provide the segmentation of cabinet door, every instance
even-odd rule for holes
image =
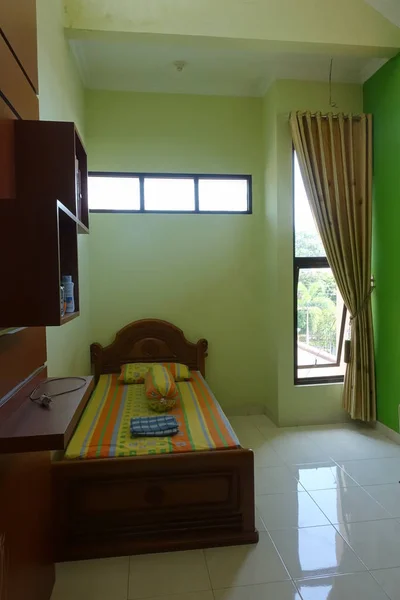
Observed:
[[[4,38],[0,36],[0,91],[8,104],[16,115],[23,119],[38,119],[39,114],[38,105],[38,99],[21,68],[11,51]]]
[[[0,27],[4,36],[23,69],[33,88],[38,92],[37,44],[36,19],[36,0],[0,0]]]
[[[3,541],[3,580],[0,584],[1,600],[46,600],[50,597],[54,580],[54,566],[52,562],[51,523],[51,487],[50,470],[51,466],[49,453],[32,453],[16,455],[0,455],[0,537]]]
[[[0,96],[0,200],[15,198],[15,176],[14,153],[14,121],[16,117],[4,100]]]
[[[5,532],[0,530],[0,600],[6,600],[7,580],[7,564],[6,547]]]

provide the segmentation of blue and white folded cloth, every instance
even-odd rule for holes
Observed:
[[[164,415],[160,416],[131,418],[130,427],[131,435],[134,437],[144,436],[145,437],[158,437],[171,436],[177,434],[179,430],[177,421],[175,417],[171,415]]]

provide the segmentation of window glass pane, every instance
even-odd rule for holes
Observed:
[[[330,268],[306,268],[300,269],[297,293],[297,354],[298,378],[317,377],[326,377],[345,374],[345,365],[342,360],[340,367],[331,366],[337,361],[337,357],[344,305]]]
[[[199,179],[199,207],[200,211],[220,211],[243,212],[248,210],[248,181],[244,179],[202,179]]]
[[[314,220],[302,178],[296,154],[294,152],[294,191],[295,213],[295,257],[325,257],[326,255],[323,245]]]
[[[105,177],[89,176],[88,181],[88,195],[89,209],[124,210],[140,210],[140,189],[139,178],[135,177],[115,177],[109,176]]]
[[[144,196],[145,210],[176,211],[194,211],[195,205],[194,180],[189,178],[144,178]]]

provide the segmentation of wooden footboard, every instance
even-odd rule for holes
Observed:
[[[75,461],[53,462],[53,478],[55,506],[55,532],[56,560],[60,561],[198,548],[225,545],[253,543],[259,539],[255,528],[254,489],[254,460],[252,450],[237,449],[171,455]]]

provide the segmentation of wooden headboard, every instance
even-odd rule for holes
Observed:
[[[119,373],[122,364],[133,362],[178,362],[188,365],[191,370],[199,370],[205,377],[205,358],[208,353],[208,341],[202,338],[196,343],[189,342],[181,329],[166,321],[154,319],[146,319],[133,322],[118,331],[113,342],[105,347],[95,342],[90,346],[91,354],[91,360],[94,370],[96,382],[101,374],[114,373]]]

